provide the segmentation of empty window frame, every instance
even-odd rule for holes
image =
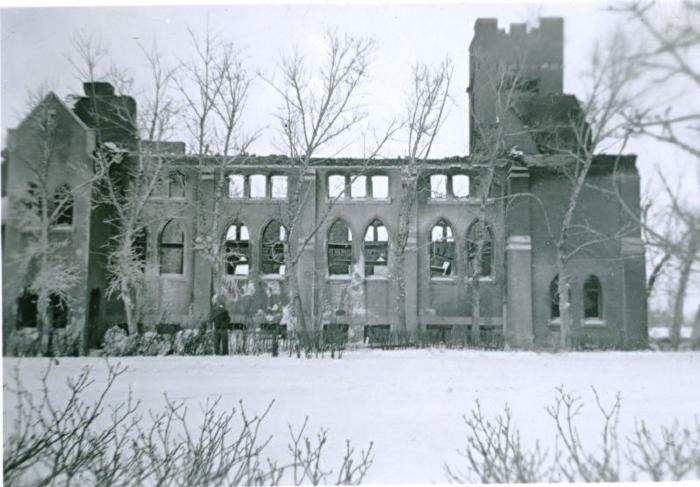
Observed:
[[[600,280],[595,275],[591,275],[585,280],[583,288],[584,319],[598,319],[602,318],[602,290]]]
[[[17,301],[17,328],[28,327],[37,327],[38,296],[27,288],[25,288],[22,292]]]
[[[72,225],[73,221],[73,212],[74,200],[71,192],[67,185],[61,185],[56,191],[53,199],[55,216],[54,214],[54,221],[56,225]]]
[[[451,185],[452,195],[456,198],[468,198],[470,191],[470,185],[469,176],[462,174],[456,174],[451,176]]]
[[[225,240],[225,253],[226,273],[230,275],[247,276],[250,271],[250,260],[249,232],[247,226],[237,222],[229,226],[226,233]]]
[[[65,300],[60,296],[56,294],[51,294],[49,300],[51,321],[53,328],[65,328],[68,322],[68,306]]]
[[[287,232],[285,227],[279,222],[273,219],[265,228],[262,235],[262,273],[268,275],[284,275],[286,271],[285,260],[287,236]]]
[[[160,274],[183,274],[184,248],[184,233],[178,222],[174,220],[170,220],[164,227],[161,233],[159,242],[160,262]]]
[[[352,237],[351,230],[343,220],[338,220],[333,223],[329,230],[328,239],[328,247],[327,251],[329,275],[349,275],[352,264]]]
[[[168,196],[171,198],[185,198],[185,178],[183,174],[177,171],[174,171],[169,174],[168,187]]]
[[[232,174],[228,176],[229,183],[228,184],[228,194],[229,198],[245,198],[245,176],[240,174]]]
[[[368,345],[373,345],[386,346],[390,344],[391,336],[391,332],[390,325],[366,325],[364,328],[364,343]]]
[[[341,346],[348,342],[348,336],[349,324],[323,324],[323,339],[325,343],[332,344],[337,346]]]
[[[350,179],[350,190],[351,198],[365,198],[368,196],[367,185],[367,177],[364,175],[360,175],[356,176],[352,176]]]
[[[487,277],[492,275],[493,267],[493,238],[491,230],[487,224],[481,220],[476,220],[469,228],[467,234],[467,267],[468,275],[472,277],[476,276]]]
[[[288,183],[286,175],[274,175],[270,177],[271,181],[271,197],[274,199],[286,199],[288,194]]]
[[[465,199],[469,197],[470,191],[470,179],[468,175],[462,174],[455,174],[451,175],[441,174],[434,174],[430,176],[430,198],[436,200],[444,200],[451,196],[458,199]]]
[[[333,199],[345,197],[346,187],[346,176],[338,174],[333,174],[328,177],[328,197]]]
[[[388,233],[386,228],[380,220],[375,219],[368,227],[365,233],[365,237],[363,243],[363,254],[365,262],[365,276],[386,276],[388,269]]]
[[[260,331],[261,335],[271,338],[286,339],[287,337],[287,326],[274,323],[260,323]]]
[[[430,195],[431,199],[447,199],[447,175],[443,174],[434,174],[430,176]]]
[[[455,253],[456,246],[452,230],[449,224],[442,219],[431,229],[430,262],[430,273],[431,277],[444,277],[453,275],[454,271]]]
[[[370,180],[371,184],[371,197],[375,199],[387,199],[389,196],[389,177],[386,175],[373,175]]]
[[[249,192],[250,198],[265,198],[267,195],[267,179],[265,175],[261,174],[254,174],[249,176]]]

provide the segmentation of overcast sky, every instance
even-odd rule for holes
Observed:
[[[59,96],[81,92],[80,84],[69,61],[72,38],[78,33],[99,33],[110,49],[112,61],[116,66],[128,68],[135,79],[136,95],[146,88],[147,70],[139,45],[149,46],[156,41],[171,63],[190,59],[194,55],[187,28],[201,35],[208,21],[212,30],[244,50],[251,70],[273,76],[281,53],[295,45],[313,61],[322,52],[324,31],[328,26],[348,33],[375,37],[377,45],[370,71],[371,80],[365,86],[369,128],[382,129],[391,118],[401,116],[412,64],[418,61],[437,63],[448,54],[455,67],[449,116],[431,154],[436,157],[467,154],[467,121],[468,49],[475,20],[480,17],[497,17],[502,28],[513,22],[534,22],[538,16],[562,16],[565,20],[565,92],[583,95],[581,75],[589,64],[592,45],[626,20],[605,10],[606,2],[576,2],[535,4],[518,2],[509,4],[429,4],[399,5],[383,4],[351,5],[226,5],[210,6],[35,8],[1,10],[2,141],[4,145],[6,129],[14,127],[25,110],[27,90],[47,82]],[[673,180],[680,181],[688,198],[698,198],[698,163],[678,151],[644,141],[633,141],[628,150],[639,154],[638,164],[645,187],[655,188],[655,167],[661,167]],[[276,128],[273,114],[279,101],[264,82],[256,81],[244,119],[248,130],[262,130],[262,135],[250,150],[258,154],[280,153],[275,144]],[[398,140],[385,151],[384,156],[394,157],[404,153],[402,140]],[[659,17],[674,15],[676,6],[664,3],[658,10]],[[348,148],[352,155],[361,155],[361,143]],[[698,308],[697,291],[695,292],[688,310]],[[175,134],[178,139],[187,140],[185,132]]]

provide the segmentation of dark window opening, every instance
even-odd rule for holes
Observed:
[[[64,299],[58,295],[54,294],[50,296],[50,307],[52,324],[53,328],[65,328],[67,324],[68,320],[68,306]]]
[[[390,325],[368,325],[364,327],[364,343],[369,345],[378,344],[382,345],[387,344],[391,336]]]
[[[243,323],[232,323],[231,325],[231,329],[235,331],[246,331],[248,327],[247,328],[247,324]]]
[[[250,271],[250,257],[249,234],[248,227],[240,223],[233,223],[228,229],[226,234],[225,251],[226,273],[230,275],[234,275],[247,276]]]
[[[27,289],[26,288],[18,298],[17,319],[17,328],[30,327],[37,327],[37,314],[38,308],[37,306],[38,296]]]
[[[452,230],[446,222],[441,220],[431,229],[430,266],[430,273],[431,277],[442,276],[451,276],[454,271],[455,243]]]
[[[450,336],[452,329],[452,325],[426,325],[426,331],[428,335],[430,343],[446,343]]]
[[[345,344],[348,340],[348,336],[349,324],[324,324],[323,327],[323,338],[326,343],[335,344]]]
[[[350,229],[342,220],[338,220],[330,227],[328,239],[328,263],[330,275],[349,275],[352,264],[352,235]]]
[[[185,198],[185,178],[183,174],[176,171],[169,174],[168,194],[170,198]]]
[[[365,261],[365,276],[386,276],[388,268],[388,233],[386,228],[380,220],[374,220],[366,230],[363,245],[363,254]]]
[[[486,277],[492,275],[493,259],[493,242],[491,230],[485,222],[481,221],[477,221],[471,225],[467,233],[467,268],[469,276],[477,276]]]
[[[177,222],[171,220],[166,224],[161,233],[160,240],[160,274],[183,274],[184,248],[184,233]]]
[[[602,311],[602,293],[600,281],[596,276],[592,275],[586,279],[583,287],[584,309],[584,318],[601,318],[602,316],[601,309]]]
[[[269,274],[284,275],[286,271],[285,259],[287,236],[286,228],[282,224],[277,221],[271,221],[265,228],[263,232],[262,251],[262,270],[263,274]]]
[[[264,335],[285,339],[287,338],[287,326],[274,323],[260,323],[260,332]]]
[[[73,197],[68,187],[63,184],[56,192],[54,196],[54,207],[57,212],[55,216],[55,225],[72,225],[73,221]]]

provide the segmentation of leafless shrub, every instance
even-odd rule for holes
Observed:
[[[619,415],[621,407],[621,396],[617,394],[611,406],[604,406],[596,389],[592,388],[598,410],[602,417],[602,424],[598,426],[598,443],[594,448],[583,443],[576,424],[584,406],[582,398],[558,387],[553,405],[547,407],[546,412],[555,424],[555,435],[551,442],[554,451],[542,451],[539,440],[534,447],[528,448],[521,443],[519,430],[512,422],[511,410],[506,406],[503,413],[492,420],[485,418],[478,400],[470,415],[464,417],[468,432],[466,448],[458,452],[465,460],[465,470],[461,471],[453,466],[444,465],[448,480],[463,483],[473,481],[492,483],[571,482],[614,482],[624,480],[681,480],[700,476],[700,423],[696,422],[693,427],[681,428],[676,421],[671,427],[662,426],[655,435],[644,422],[639,423],[623,443],[618,436]],[[627,460],[626,468],[621,468],[621,457]]]
[[[468,472],[461,472],[445,465],[448,480],[460,483],[476,481],[483,483],[529,483],[543,481],[551,478],[551,468],[545,467],[550,457],[548,452],[541,450],[538,442],[532,451],[528,451],[521,443],[519,431],[512,424],[512,417],[510,409],[506,404],[503,415],[499,415],[492,421],[484,417],[479,401],[469,416],[464,415],[464,421],[470,433],[466,448],[458,453],[467,460]]]
[[[140,402],[132,400],[131,394],[114,408],[108,407],[106,398],[116,379],[125,372],[126,367],[109,364],[106,384],[96,393],[87,389],[94,384],[88,368],[83,369],[77,379],[68,380],[68,398],[59,405],[49,392],[51,366],[41,376],[41,392],[37,395],[22,385],[17,367],[14,372],[14,386],[5,389],[16,396],[16,419],[4,442],[4,481],[6,485],[108,485],[112,486],[151,485],[197,486],[206,485],[277,485],[285,483],[356,485],[363,480],[373,461],[373,445],[357,454],[348,440],[339,468],[335,470],[325,464],[324,448],[327,443],[327,431],[322,429],[313,440],[305,435],[308,417],[297,434],[290,425],[289,461],[281,463],[265,456],[265,451],[273,437],[261,435],[261,428],[273,405],[272,401],[261,414],[250,416],[240,402],[238,408],[222,409],[221,398],[208,400],[202,409],[203,419],[195,425],[188,417],[188,410],[184,402],[167,399],[161,412],[149,411],[147,420],[138,413]]]

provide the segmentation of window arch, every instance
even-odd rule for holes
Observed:
[[[549,291],[550,297],[550,319],[556,319],[560,318],[559,297],[559,292],[558,288],[559,282],[559,277],[557,273],[554,277],[550,283],[550,287]],[[571,303],[571,294],[569,288],[568,299],[569,303]]]
[[[169,174],[168,189],[168,194],[170,198],[185,198],[185,177],[180,171],[174,171]]]
[[[442,219],[432,227],[431,232],[430,259],[430,277],[447,276],[453,275],[454,271],[455,242],[451,226]]]
[[[387,276],[388,252],[388,233],[386,228],[380,220],[374,219],[367,228],[364,238],[363,245],[363,253],[365,264],[365,276],[373,276],[371,275],[383,276]]]
[[[583,292],[584,314],[584,318],[596,318],[600,319],[602,316],[602,289],[600,281],[595,275],[591,275],[584,281]]]
[[[74,202],[72,194],[68,186],[64,184],[59,187],[54,194],[53,201],[55,212],[56,210],[54,221],[56,225],[72,225],[73,221],[73,208]]]
[[[228,227],[225,238],[225,251],[226,273],[230,275],[248,275],[250,271],[250,260],[249,231],[247,226],[239,222],[236,222]]]
[[[174,220],[169,220],[161,231],[159,244],[160,258],[160,274],[183,274],[184,246],[184,233],[179,223]]]
[[[262,238],[262,270],[263,274],[273,274],[284,275],[286,271],[285,258],[287,239],[287,229],[278,221],[274,220],[269,222],[263,231]]]
[[[343,220],[337,220],[330,226],[328,237],[328,263],[329,275],[346,275],[350,274],[350,268],[352,264],[352,234],[350,229]]]
[[[492,232],[488,224],[481,220],[476,220],[469,228],[467,232],[467,268],[469,277],[477,275],[484,277],[491,276],[493,269],[493,239]]]

